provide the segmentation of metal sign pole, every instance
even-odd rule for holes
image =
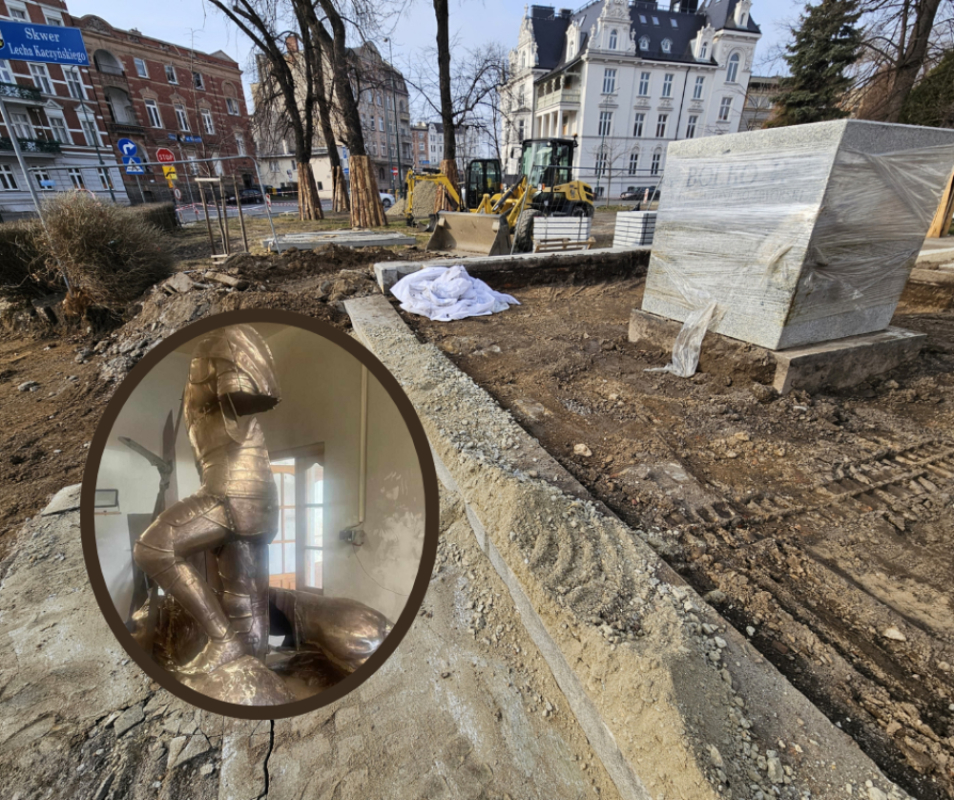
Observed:
[[[274,224],[269,203],[265,201],[265,209],[273,235],[273,239],[276,252],[280,254],[281,250],[279,239]],[[262,191],[264,186],[258,164],[256,159],[250,159],[255,167],[256,175],[258,181],[259,191]],[[263,200],[265,199],[263,194]]]
[[[52,249],[53,243],[43,215],[39,198],[31,181],[31,175],[20,147],[16,131],[13,127],[5,104],[0,94],[0,115],[7,129],[15,155],[17,159],[42,226]],[[72,291],[69,280],[59,258],[54,251],[54,257],[62,275],[68,291]]]

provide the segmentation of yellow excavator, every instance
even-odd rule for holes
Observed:
[[[572,180],[572,162],[576,141],[568,139],[537,139],[523,141],[520,178],[503,192],[500,164],[498,159],[480,159],[468,163],[464,185],[466,203],[462,201],[448,179],[442,174],[417,175],[410,171],[407,176],[408,193],[406,213],[408,225],[413,226],[413,186],[420,180],[433,181],[444,187],[459,210],[432,215],[427,229],[433,233],[425,249],[471,252],[490,256],[529,251],[532,247],[532,218],[539,216],[593,216],[593,189],[585,182]]]

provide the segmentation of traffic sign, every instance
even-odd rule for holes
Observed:
[[[396,167],[392,167],[392,175],[397,176],[398,174],[398,168]]]
[[[176,188],[175,187],[174,192],[175,199],[181,201],[182,197],[182,194],[180,189]]]
[[[156,157],[160,163],[171,163],[175,161],[175,154],[170,150],[166,148],[161,148],[157,150]]]
[[[127,138],[123,138],[118,141],[117,146],[123,156],[135,156],[138,150],[136,143]]]
[[[164,166],[163,171],[164,175],[168,181],[173,181],[177,179],[177,174],[175,166]]]
[[[126,165],[126,174],[135,175],[139,175],[146,174],[140,158],[135,156],[122,156],[123,163]]]

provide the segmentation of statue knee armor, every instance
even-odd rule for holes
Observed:
[[[179,560],[176,555],[173,545],[172,527],[158,519],[140,537],[133,548],[133,557],[138,567],[163,588],[174,583],[178,573],[174,568]]]

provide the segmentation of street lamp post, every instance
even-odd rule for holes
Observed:
[[[389,36],[383,40],[389,44],[389,70],[391,89],[392,103],[394,114],[396,153],[397,175],[397,193],[400,197],[402,187],[401,178],[402,171],[401,166],[399,129],[399,120],[396,99],[396,94],[394,78],[393,55],[393,43]]]

